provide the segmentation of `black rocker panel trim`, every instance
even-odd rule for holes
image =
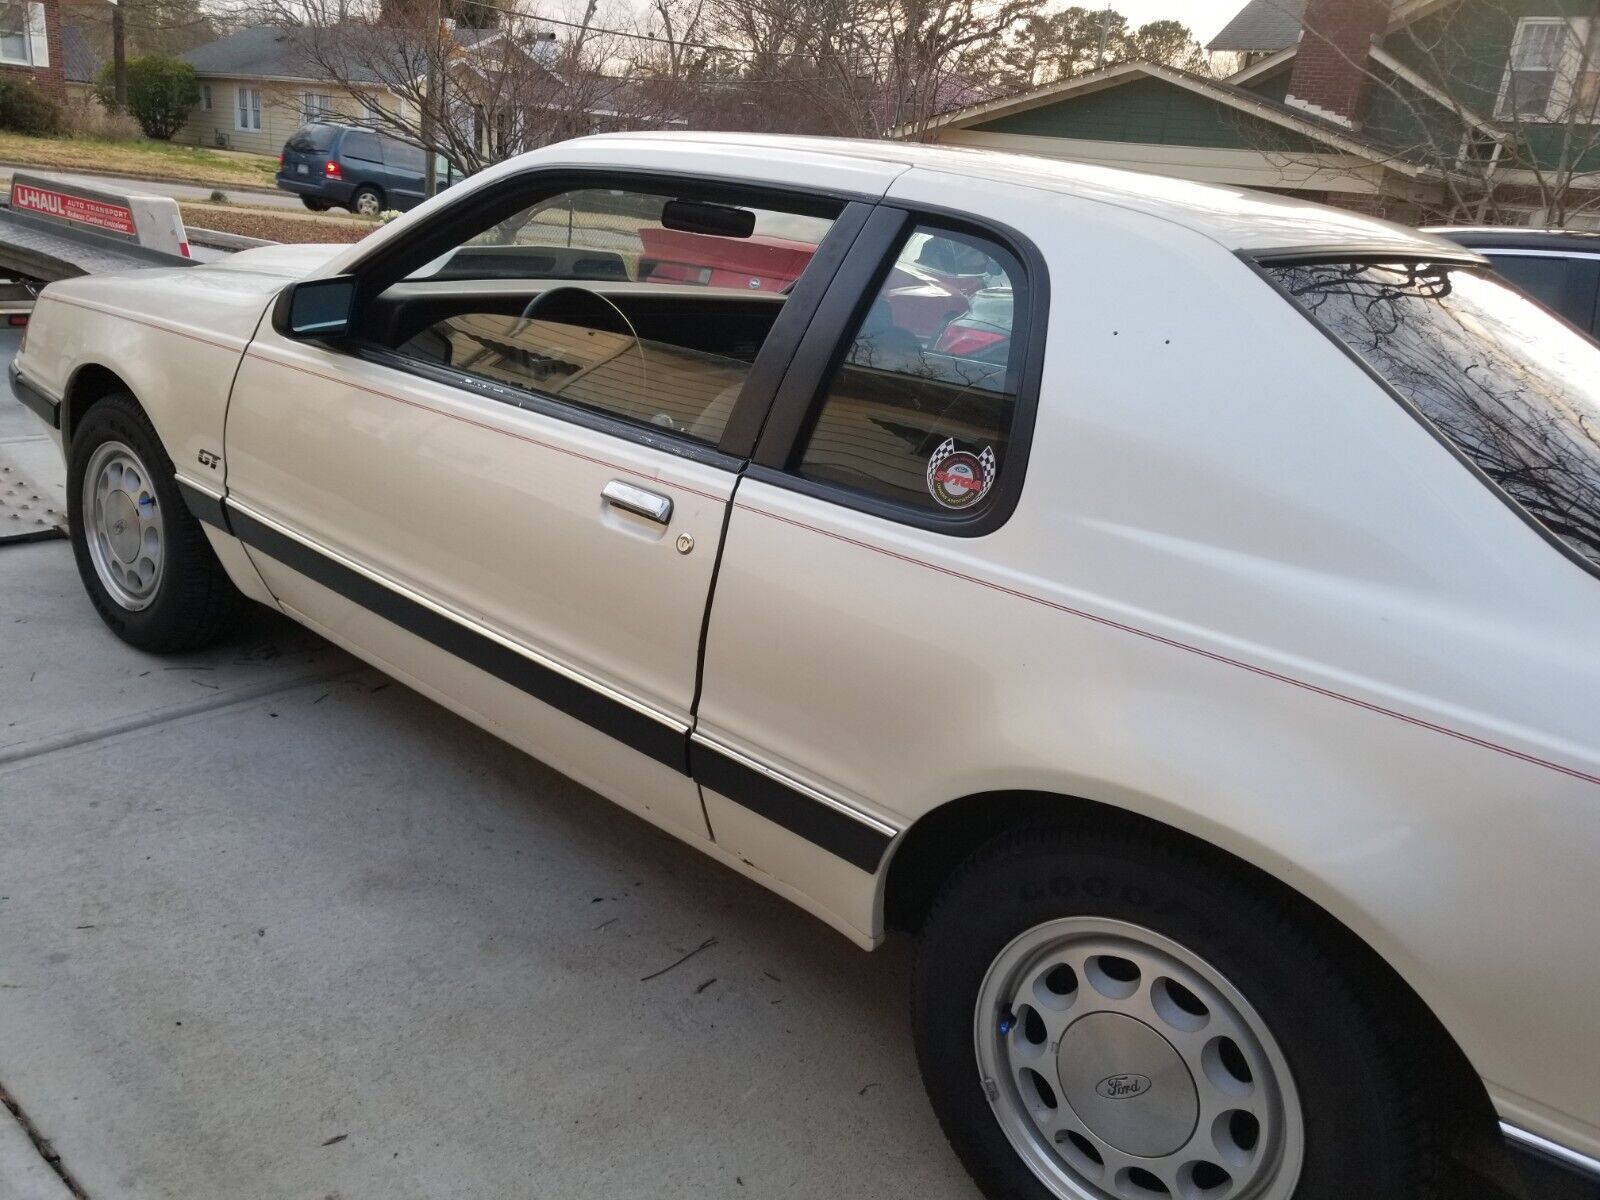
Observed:
[[[14,393],[24,406],[28,408],[48,423],[53,428],[60,428],[60,402],[47,395],[28,381],[13,363],[9,371],[10,381]]]
[[[877,871],[892,837],[710,747],[689,741],[689,736],[532,660],[358,572],[232,506],[226,507],[179,481],[186,501],[199,519],[229,530],[241,541],[420,638],[672,768],[691,775],[695,781],[866,872]]]
[[[179,477],[175,477],[177,488],[186,505],[197,520],[230,533],[234,531],[230,527],[228,516],[222,500],[208,495]]]
[[[700,742],[690,742],[690,758],[693,777],[698,783],[865,871],[875,874],[891,842],[890,836],[796,790],[778,780]]]
[[[688,773],[687,734],[639,712],[377,582],[257,520],[233,506],[228,514],[234,532],[243,542],[383,618],[443,650],[678,771]]]

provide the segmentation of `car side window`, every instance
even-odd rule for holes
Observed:
[[[352,131],[346,133],[339,150],[344,157],[373,162],[382,162],[377,135],[368,132]]]
[[[912,231],[854,329],[820,403],[792,471],[804,479],[840,486],[926,514],[958,515],[985,508],[1006,465],[1007,449],[1014,421],[1026,329],[1018,314],[1027,312],[1026,279],[1013,253],[994,241],[965,232],[920,225]]]
[[[387,344],[408,357],[451,368],[511,389],[557,400],[713,445],[719,441],[756,356],[838,212],[835,204],[795,212],[741,201],[736,193],[711,199],[672,192],[588,187],[560,192],[493,222],[389,287],[375,302],[390,330]]]
[[[422,148],[391,138],[383,138],[382,143],[382,153],[386,165],[402,170],[421,174],[425,166],[425,156]]]
[[[1569,281],[1573,266],[1572,261],[1563,257],[1504,255],[1491,253],[1490,257],[1496,272],[1525,292],[1557,312],[1565,310]]]

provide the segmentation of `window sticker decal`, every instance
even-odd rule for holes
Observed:
[[[941,506],[951,509],[964,509],[978,503],[991,487],[996,473],[996,457],[992,446],[985,447],[980,455],[957,450],[953,438],[947,438],[934,452],[929,461],[927,472],[928,491]]]

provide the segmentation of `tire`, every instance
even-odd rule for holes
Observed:
[[[303,205],[309,210],[313,212],[325,212],[331,207],[331,203],[308,196],[302,196]]]
[[[73,433],[68,459],[68,496],[70,537],[80,577],[100,617],[120,639],[145,651],[168,653],[198,648],[218,641],[234,628],[247,603],[225,574],[200,525],[178,492],[173,466],[144,411],[129,393],[118,393],[96,402]],[[94,491],[86,496],[86,481]],[[129,536],[142,527],[142,536]]]
[[[353,214],[376,217],[383,209],[383,193],[377,188],[370,185],[362,185],[355,190],[350,200],[349,209]]]
[[[987,1197],[1011,1200],[1152,1200],[1246,1196],[1255,1200],[1421,1200],[1439,1196],[1446,1168],[1435,1073],[1379,985],[1363,980],[1356,958],[1326,934],[1320,918],[1223,859],[1146,832],[1034,830],[1008,834],[972,856],[950,879],[925,923],[913,980],[913,1027],[918,1061],[934,1109],[954,1149]]]

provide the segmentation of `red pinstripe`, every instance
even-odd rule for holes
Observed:
[[[1600,776],[1555,762],[1353,696],[1150,631],[891,550],[829,531],[747,504],[739,504],[740,509],[954,578],[1263,677],[1571,777],[1600,786]],[[660,482],[634,468],[430,406],[397,395],[257,352],[254,356],[268,362],[368,394],[640,478]],[[172,326],[59,297],[49,297],[53,302],[120,318],[226,350],[237,351],[243,346],[224,343]],[[722,497],[674,482],[670,486],[714,502],[724,502]]]
[[[225,343],[167,324],[130,315],[124,312],[100,307],[61,297],[48,296],[52,302],[133,322],[143,326],[237,353],[245,349],[245,342]]]
[[[1089,612],[828,530],[823,529],[742,502],[735,507],[804,530],[1013,597],[1201,657],[1399,721],[1600,786],[1600,776],[1529,754],[1479,737],[1266,668],[1199,647],[1095,613]]]

